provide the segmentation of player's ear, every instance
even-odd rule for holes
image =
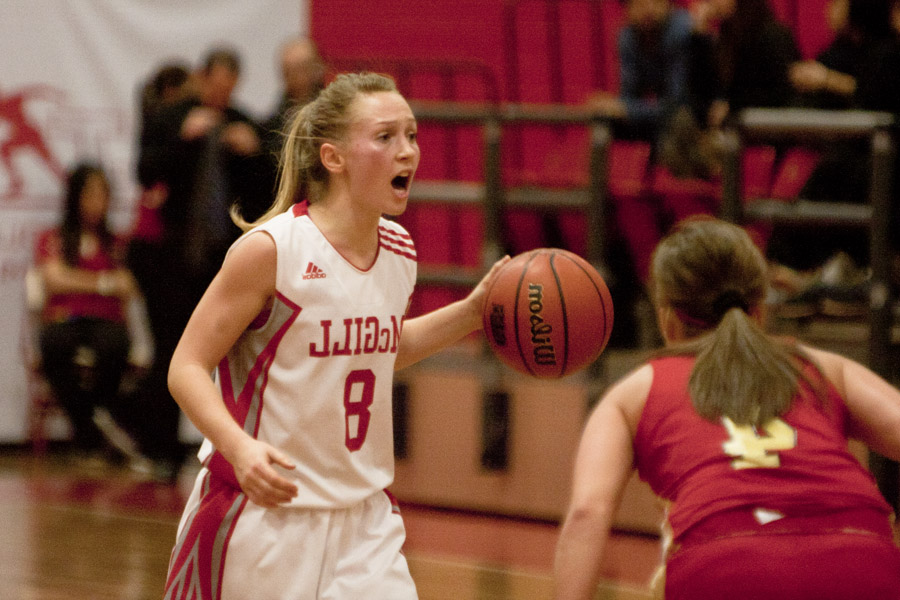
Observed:
[[[332,173],[337,173],[343,170],[346,163],[339,147],[334,144],[329,142],[324,142],[320,148],[320,159],[325,169]]]
[[[682,340],[684,339],[684,326],[672,307],[667,305],[661,305],[656,310],[657,320],[660,332],[666,344]]]

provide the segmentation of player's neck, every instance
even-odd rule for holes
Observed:
[[[374,261],[378,252],[378,215],[365,215],[354,209],[349,203],[333,197],[323,199],[310,205],[309,210],[310,218],[330,244],[348,261],[357,268],[368,269]]]

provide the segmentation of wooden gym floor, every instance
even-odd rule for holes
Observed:
[[[4,597],[19,600],[154,600],[161,599],[169,553],[175,536],[178,519],[192,481],[192,473],[184,472],[175,486],[141,481],[122,468],[75,466],[65,454],[51,452],[40,459],[19,448],[0,451],[0,527],[4,542],[0,547],[0,578],[4,583]],[[408,535],[406,554],[422,600],[513,600],[549,597],[551,586],[550,570],[557,531],[555,523],[463,513],[402,504]],[[604,571],[605,580],[597,598],[626,600],[650,598],[646,588],[658,557],[657,540],[650,536],[616,534]]]
[[[142,481],[125,469],[76,466],[65,454],[52,451],[39,458],[22,448],[0,449],[0,576],[4,583],[2,597],[17,600],[158,600],[162,595],[167,564],[182,509],[195,474],[187,467],[174,486]],[[519,600],[550,598],[552,561],[557,534],[556,522],[491,516],[479,513],[442,510],[405,502],[400,499],[407,530],[406,554],[422,600]],[[597,600],[650,600],[649,583],[658,563],[659,543],[655,536],[621,532],[614,534],[603,568],[603,580],[596,596]],[[787,333],[809,338],[864,360],[865,334],[857,328],[845,332],[832,325],[820,337],[808,328]],[[610,375],[613,379],[631,367],[637,358],[626,355]]]

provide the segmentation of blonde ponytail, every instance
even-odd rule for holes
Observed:
[[[309,201],[314,202],[322,196],[328,185],[328,173],[320,161],[320,150],[323,142],[343,140],[351,118],[350,111],[351,104],[359,95],[380,92],[397,92],[397,87],[393,79],[385,75],[364,72],[340,74],[310,102],[297,111],[290,121],[279,161],[278,172],[278,186],[274,202],[264,214],[253,222],[246,222],[236,209],[232,209],[231,216],[237,226],[246,231],[286,211],[299,200],[299,193],[305,186]]]

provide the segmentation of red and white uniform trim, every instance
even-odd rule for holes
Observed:
[[[286,508],[344,510],[368,501],[392,483],[394,470],[391,397],[394,366],[404,317],[416,279],[416,251],[409,234],[397,223],[382,218],[378,227],[379,251],[372,266],[359,270],[338,253],[310,219],[303,202],[244,235],[235,246],[251,235],[269,234],[277,250],[276,293],[272,310],[256,319],[217,367],[216,381],[229,412],[248,434],[272,445],[288,455],[298,468],[281,473],[296,482],[300,493]],[[219,598],[226,556],[232,537],[242,540],[238,554],[250,548],[242,544],[253,534],[237,526],[242,512],[263,510],[246,502],[230,464],[205,440],[199,455],[204,464],[184,513],[170,567],[165,598]]]

